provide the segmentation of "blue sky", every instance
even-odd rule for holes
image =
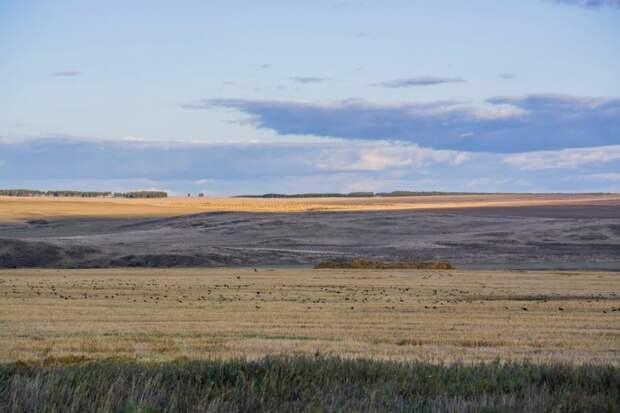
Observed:
[[[41,189],[164,189],[173,193],[196,192],[219,194],[278,192],[425,190],[516,191],[620,191],[620,0],[397,1],[331,0],[305,2],[277,1],[38,1],[0,1],[0,187],[27,187]]]

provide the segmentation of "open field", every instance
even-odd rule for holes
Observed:
[[[145,361],[243,357],[254,359],[267,355],[330,355],[388,360],[416,360],[435,363],[459,361],[518,361],[587,363],[620,365],[620,284],[617,273],[549,271],[545,272],[406,270],[208,269],[153,269],[29,270],[4,270],[0,272],[0,362],[62,359],[68,357],[103,358],[113,356]]]
[[[419,210],[482,207],[502,207],[560,205],[586,205],[591,204],[613,206],[620,206],[620,195],[538,194],[499,194],[495,195],[451,195],[396,197],[350,198],[309,198],[287,199],[227,198],[168,198],[146,199],[47,197],[0,197],[0,221],[16,221],[30,219],[40,219],[76,217],[126,218],[166,217],[207,212],[296,212],[319,211],[373,211],[415,209]]]

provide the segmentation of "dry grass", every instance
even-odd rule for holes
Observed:
[[[620,364],[620,286],[617,273],[595,272],[546,272],[381,270],[237,269],[215,269],[4,270],[0,272],[0,362],[23,360],[61,360],[68,357],[94,359],[117,356],[148,360],[198,359],[241,356],[256,358],[271,354],[319,354],[394,360],[417,360],[431,362],[508,360],[559,361]]]
[[[11,197],[0,197],[0,221],[69,217],[162,217],[205,212],[226,211],[271,212],[333,211],[387,210],[518,206],[563,205],[581,205],[590,203],[620,205],[620,195],[561,195],[542,194],[538,195],[465,195],[357,198],[310,198],[288,199],[226,198],[171,198],[151,199],[91,198]]]

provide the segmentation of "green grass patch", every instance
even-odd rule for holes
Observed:
[[[366,260],[361,259],[357,260],[329,260],[320,262],[313,268],[318,269],[427,269],[450,270],[455,269],[450,263],[442,261],[386,261]]]
[[[617,412],[620,405],[620,368],[612,366],[574,366],[562,364],[505,364],[497,363],[470,365],[435,365],[423,363],[402,363],[315,357],[269,358],[253,361],[239,360],[183,361],[164,363],[142,363],[118,360],[96,361],[78,364],[36,365],[17,363],[0,366],[0,411],[5,412],[237,412],[314,412],[318,411],[429,412]]]

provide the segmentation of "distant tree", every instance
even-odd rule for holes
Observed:
[[[114,194],[115,197],[134,198],[166,198],[168,193],[161,191],[131,191],[133,192],[119,193]]]
[[[41,191],[25,189],[3,189],[1,190],[0,191],[0,195],[5,196],[40,196],[45,195],[45,192]]]

